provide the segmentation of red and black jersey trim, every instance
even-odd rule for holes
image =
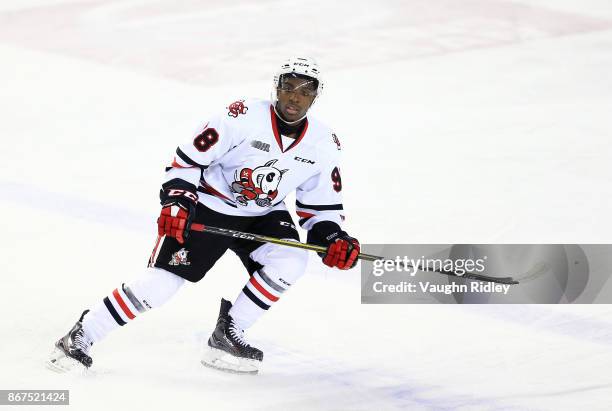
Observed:
[[[286,152],[294,147],[301,142],[305,135],[308,128],[308,124],[309,124],[307,119],[304,120],[303,128],[300,134],[290,146],[285,149],[283,147],[281,136],[279,132],[278,120],[273,106],[270,104],[271,122],[274,136],[277,143],[282,152]]]
[[[208,168],[208,166],[202,165],[198,163],[193,160],[188,156],[179,148],[177,146],[176,153],[185,163],[186,163],[192,166],[197,167],[204,169]]]
[[[299,220],[299,224],[302,228],[306,222],[312,218],[316,216],[317,212],[326,211],[343,211],[343,204],[338,204],[316,205],[302,203],[296,200],[296,212],[299,217],[301,217]],[[343,216],[340,217],[343,219]]]
[[[200,180],[200,185],[197,189],[197,191],[203,193],[216,197],[220,199],[225,203],[230,206],[237,208],[237,206],[234,201],[221,193],[205,181],[203,177]]]
[[[299,227],[303,227],[303,225],[315,215],[301,212],[297,212],[298,216],[303,217],[299,219],[298,224],[301,226]]]
[[[309,209],[319,211],[339,210],[343,210],[343,206],[342,204],[320,205],[316,205],[304,204],[298,201],[296,201],[296,205],[298,208]]]

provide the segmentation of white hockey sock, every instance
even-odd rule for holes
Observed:
[[[103,299],[102,303],[94,307],[83,319],[83,326],[84,330],[94,342],[99,342],[110,332],[134,319],[140,314],[152,308],[159,307],[169,300],[180,288],[186,281],[182,278],[159,268],[147,268],[143,273],[135,278],[129,285],[123,284]]]
[[[86,314],[83,319],[83,328],[86,334],[90,337],[93,342],[101,341],[106,335],[119,326],[119,325],[113,318],[104,304],[99,303]]]
[[[229,312],[236,323],[242,330],[246,330],[254,324],[286,290],[290,288],[304,273],[308,260],[308,253],[304,250],[286,247],[268,243],[259,247],[250,254],[250,258],[257,263],[261,264],[262,268],[255,272],[245,286]]]
[[[246,296],[244,292],[241,292],[229,312],[230,315],[240,330],[245,330],[251,327],[266,311],[255,304],[251,299]]]
[[[281,286],[266,274],[262,269],[253,274],[239,295],[229,312],[230,315],[241,329],[245,330],[252,326],[270,307],[273,303],[277,301],[286,288]]]

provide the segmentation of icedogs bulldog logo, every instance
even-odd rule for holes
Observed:
[[[233,192],[240,194],[235,198],[240,205],[247,206],[249,201],[254,201],[259,207],[270,207],[278,194],[278,186],[284,173],[288,171],[287,169],[281,170],[273,166],[278,160],[274,159],[267,162],[262,166],[257,167],[253,169],[247,168],[243,168],[239,174],[237,169],[235,175],[235,180],[231,186]]]
[[[189,251],[184,248],[181,248],[181,249],[173,254],[172,253],[171,259],[168,264],[173,266],[184,265],[188,266],[191,264],[188,260],[188,255]]]

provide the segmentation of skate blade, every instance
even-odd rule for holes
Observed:
[[[65,373],[81,375],[87,373],[87,367],[86,367],[78,361],[65,355],[65,353],[60,349],[56,347],[45,364],[48,369],[57,373]]]
[[[229,373],[254,375],[258,374],[260,361],[256,360],[236,357],[221,350],[207,346],[205,346],[201,362],[204,366]]]

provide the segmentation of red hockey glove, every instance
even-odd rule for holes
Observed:
[[[173,179],[163,185],[160,194],[162,209],[159,217],[157,221],[158,225],[158,233],[160,236],[165,235],[175,238],[182,245],[188,238],[191,224],[195,215],[196,206],[198,197],[195,191],[195,186],[189,183],[179,179]]]
[[[323,263],[331,267],[335,267],[344,270],[352,268],[357,264],[357,257],[360,252],[360,244],[358,240],[347,235],[341,235],[335,239],[335,241],[328,246],[325,254],[323,254]]]

